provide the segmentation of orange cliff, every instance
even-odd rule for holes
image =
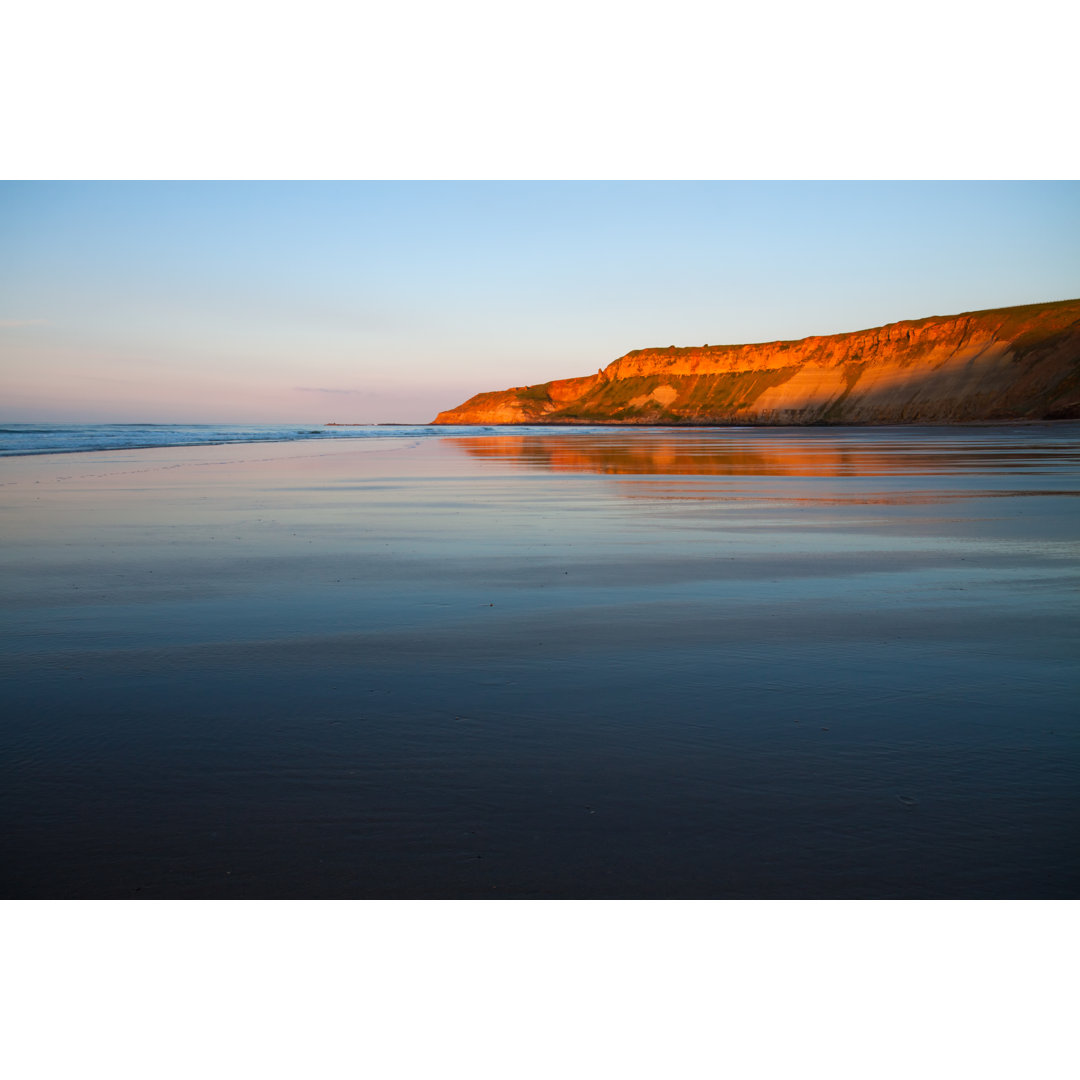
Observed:
[[[900,322],[864,331],[759,344],[634,350],[593,375],[479,394],[457,407],[438,414],[435,424],[881,424],[1026,419],[1080,419],[1080,299]]]

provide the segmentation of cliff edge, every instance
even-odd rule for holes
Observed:
[[[478,394],[458,407],[439,413],[434,424],[882,424],[1023,419],[1080,419],[1080,299],[1076,299],[905,321],[856,332],[758,344],[634,350],[593,375]]]

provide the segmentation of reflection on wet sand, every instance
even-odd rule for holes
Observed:
[[[5,828],[0,831],[0,895],[8,898],[663,899],[1075,898],[1080,895],[1078,669],[1080,501],[1080,433],[1077,425],[989,429],[550,430],[299,446],[177,448],[6,461],[0,491],[7,573],[0,576],[0,674],[4,687]]]
[[[935,476],[1007,471],[1040,472],[1075,466],[1080,458],[1075,439],[1047,440],[1044,429],[1051,425],[1039,425],[1040,439],[1034,440],[1029,427],[806,430],[786,431],[774,429],[634,430],[617,432],[447,438],[446,442],[477,458],[552,472],[732,477],[759,476],[822,477],[853,476]]]

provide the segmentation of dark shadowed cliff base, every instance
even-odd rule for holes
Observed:
[[[900,322],[858,332],[758,344],[634,350],[593,375],[479,394],[434,419],[436,424],[636,424],[667,425],[733,424],[764,425],[950,423],[980,421],[1080,419],[1080,299]]]

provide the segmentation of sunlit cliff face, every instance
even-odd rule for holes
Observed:
[[[633,424],[755,423],[769,424],[950,422],[995,419],[1080,418],[1080,299],[899,323],[860,332],[764,344],[636,350],[591,376],[480,394],[455,409],[440,413],[435,423],[610,423]]]

